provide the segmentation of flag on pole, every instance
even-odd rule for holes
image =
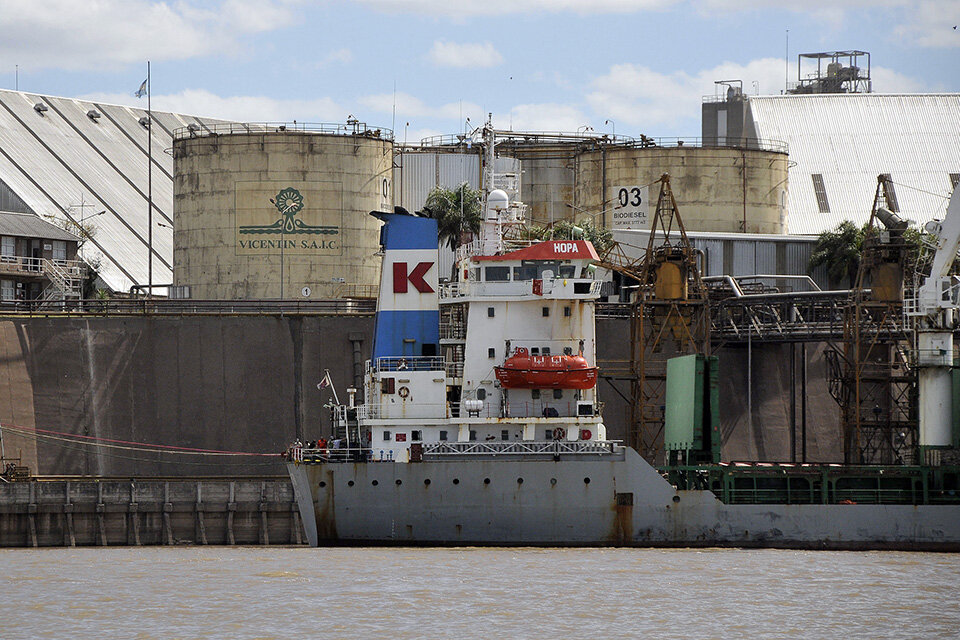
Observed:
[[[147,94],[147,85],[148,81],[145,79],[142,83],[139,88],[135,93],[135,97],[140,98]]]
[[[327,371],[324,377],[321,381],[317,386],[321,390],[331,385],[332,382],[329,371]]]

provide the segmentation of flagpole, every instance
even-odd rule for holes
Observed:
[[[147,87],[148,107],[147,111],[148,127],[148,285],[147,296],[152,297],[153,275],[153,253],[152,246],[153,224],[152,187],[152,126],[150,62],[148,59],[147,66]]]

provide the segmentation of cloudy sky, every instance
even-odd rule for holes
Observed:
[[[245,121],[343,122],[350,114],[372,125],[394,129],[398,140],[462,131],[466,118],[477,124],[489,110],[499,128],[574,131],[583,126],[624,135],[699,136],[701,96],[715,93],[714,80],[740,79],[747,93],[778,94],[787,80],[797,80],[796,53],[848,49],[870,50],[875,92],[960,92],[960,0],[808,0],[788,3],[769,0],[368,0],[311,2],[304,0],[169,0],[0,0],[0,87],[14,89],[17,64],[21,91],[143,105],[132,95],[146,75],[146,60],[151,59],[154,108]],[[785,62],[789,29],[789,72]]]

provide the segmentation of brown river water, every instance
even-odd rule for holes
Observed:
[[[24,639],[335,638],[960,638],[960,554],[877,552],[820,552],[771,550],[508,549],[176,547],[148,548],[0,549],[0,640]]]

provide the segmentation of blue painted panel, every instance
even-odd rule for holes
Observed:
[[[422,355],[422,344],[439,345],[439,310],[432,311],[381,311],[377,312],[373,352],[373,359],[386,357],[417,356]],[[415,341],[412,343],[404,343],[405,339]]]
[[[386,223],[381,229],[380,242],[383,248],[387,250],[429,249],[436,250],[438,241],[438,228],[436,219],[386,213],[373,212],[374,216]]]

